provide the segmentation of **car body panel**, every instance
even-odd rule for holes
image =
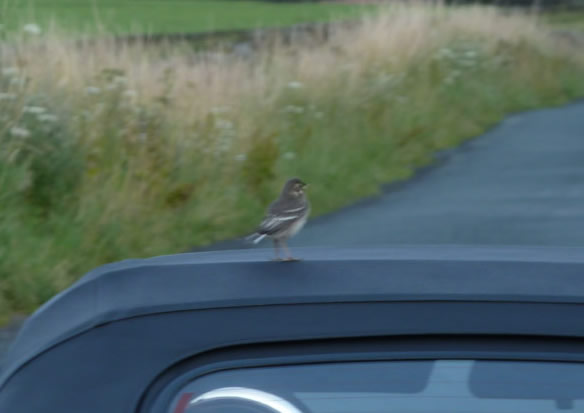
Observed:
[[[135,411],[146,389],[161,374],[183,360],[216,350],[245,345],[354,338],[462,335],[475,336],[501,335],[584,338],[584,249],[434,247],[404,247],[351,250],[321,249],[297,250],[306,261],[286,263],[268,262],[269,252],[263,250],[188,254],[122,262],[97,269],[39,309],[29,320],[8,355],[7,363],[0,379],[0,411],[25,412],[47,411],[126,412]],[[26,395],[48,384],[52,391],[35,391],[35,398]]]

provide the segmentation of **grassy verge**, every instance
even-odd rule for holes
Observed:
[[[584,33],[584,8],[576,10],[555,12],[550,12],[544,15],[544,17],[549,23],[551,25],[559,29],[570,30],[576,30]]]
[[[0,0],[0,21],[9,32],[19,31],[27,23],[33,21],[43,27],[53,23],[68,31],[78,32],[95,31],[99,28],[115,34],[130,33],[188,33],[220,30],[243,29],[271,26],[284,26],[304,22],[321,21],[355,17],[365,12],[375,10],[376,6],[347,4],[302,2],[298,3],[273,3],[262,1],[224,0],[153,0],[147,1],[125,0]]]
[[[150,49],[143,45],[115,46],[106,40],[75,45],[56,31],[37,36],[31,34],[0,44],[0,314],[30,311],[94,266],[122,258],[179,252],[187,248],[250,232],[285,178],[297,174],[310,183],[315,215],[325,213],[378,190],[380,184],[408,177],[416,167],[428,162],[432,153],[478,134],[509,112],[561,103],[584,94],[584,60],[579,51],[548,36],[546,27],[522,15],[500,15],[495,9],[474,7],[461,9],[397,7],[365,20],[356,29],[339,29],[326,44],[302,47],[282,46],[260,52],[251,60],[220,53],[193,55],[174,47]]]

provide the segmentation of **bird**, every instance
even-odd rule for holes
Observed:
[[[286,243],[287,239],[293,236],[299,232],[305,224],[310,213],[311,207],[305,192],[307,184],[300,179],[295,177],[287,180],[278,198],[270,204],[263,219],[254,233],[246,238],[256,245],[266,237],[272,238],[273,242],[277,261],[298,261],[291,255]],[[280,258],[280,246],[282,246],[287,256],[285,259]]]

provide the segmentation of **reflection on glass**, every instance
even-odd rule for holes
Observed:
[[[265,392],[253,389],[240,387],[229,387],[209,391],[193,399],[189,404],[189,408],[194,411],[213,404],[218,410],[218,403],[240,404],[244,406],[251,404],[250,408],[254,406],[270,409],[276,413],[303,413],[287,401],[275,395]]]

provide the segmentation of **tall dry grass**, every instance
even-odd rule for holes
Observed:
[[[335,29],[327,41],[299,46],[276,42],[246,57],[218,50],[195,53],[185,45],[150,46],[144,43],[125,44],[106,38],[70,39],[55,26],[39,34],[29,33],[0,43],[0,312],[29,311],[97,264],[128,257],[174,252],[249,232],[286,176],[299,175],[312,184],[315,213],[320,214],[377,191],[379,184],[407,177],[418,166],[430,160],[433,152],[475,135],[510,111],[563,102],[583,93],[584,58],[569,45],[560,43],[533,17],[481,7],[395,6],[352,27]]]

